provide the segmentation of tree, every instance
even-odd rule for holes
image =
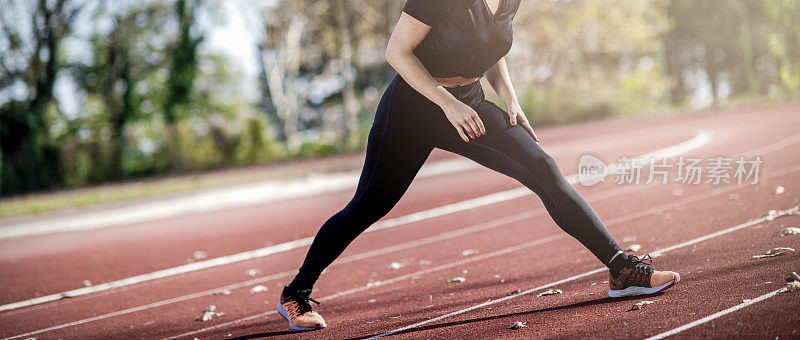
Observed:
[[[162,5],[156,4],[132,7],[116,7],[106,3],[94,14],[94,19],[110,18],[113,24],[109,32],[95,32],[90,38],[93,49],[93,62],[89,64],[77,63],[70,65],[73,77],[88,96],[98,96],[104,105],[103,116],[107,121],[110,132],[109,143],[110,147],[107,153],[98,152],[93,171],[97,180],[116,180],[128,177],[130,172],[124,166],[127,139],[126,130],[129,123],[141,117],[140,107],[145,95],[137,92],[137,87],[162,66],[159,60],[148,60],[148,56],[157,55],[148,44],[136,44],[148,41],[157,35],[156,30],[161,27],[166,19],[167,10]]]
[[[198,6],[197,1],[176,0],[175,11],[179,27],[178,39],[174,43],[169,50],[171,61],[169,68],[169,74],[166,88],[167,96],[163,104],[163,112],[166,125],[167,152],[170,166],[181,170],[180,140],[177,129],[178,122],[181,117],[188,114],[187,107],[190,103],[191,95],[198,70],[197,62],[198,46],[203,40],[203,34],[196,32],[195,19]]]
[[[0,193],[4,195],[30,191],[60,184],[63,178],[60,166],[59,149],[49,141],[48,111],[58,111],[54,96],[54,85],[60,69],[60,45],[63,38],[70,32],[74,19],[85,4],[77,1],[58,0],[54,1],[40,0],[35,2],[19,1],[4,1],[0,24],[4,37],[0,51],[0,68],[1,72],[0,91],[22,83],[28,91],[24,98],[15,98],[0,106],[0,155],[2,162]],[[17,17],[20,13],[30,14],[29,21],[25,24],[23,18]]]

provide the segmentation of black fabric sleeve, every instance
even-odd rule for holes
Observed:
[[[433,26],[439,22],[446,8],[447,0],[407,0],[403,8],[403,12],[407,13],[416,19],[430,26]]]

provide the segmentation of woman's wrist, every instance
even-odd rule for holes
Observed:
[[[458,100],[448,91],[441,84],[436,87],[437,94],[436,99],[435,98],[434,103],[444,110],[453,105]]]
[[[515,97],[512,97],[512,99],[506,100],[504,100],[504,103],[508,109],[513,108],[519,108],[520,106],[520,105],[518,101]]]

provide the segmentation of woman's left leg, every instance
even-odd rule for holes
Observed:
[[[474,107],[487,128],[487,133],[469,142],[454,138],[445,138],[436,146],[469,158],[489,168],[514,178],[537,194],[558,226],[585,246],[603,263],[608,265],[612,257],[622,250],[610,234],[596,213],[586,201],[563,176],[554,159],[541,148],[524,128],[518,125],[509,125],[507,113],[489,101],[484,100]]]
[[[473,106],[482,120],[487,130],[486,134],[468,142],[463,142],[454,130],[440,137],[435,146],[467,157],[485,166],[514,178],[533,191],[539,196],[551,216],[561,229],[578,240],[609,268],[609,296],[617,297],[657,293],[669,288],[680,280],[680,276],[675,272],[667,271],[656,271],[650,264],[648,255],[641,259],[633,255],[629,256],[622,251],[592,208],[564,177],[553,158],[544,152],[525,129],[518,125],[509,125],[507,113],[487,100],[477,101]]]

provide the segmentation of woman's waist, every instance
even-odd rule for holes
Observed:
[[[450,87],[442,85],[443,87],[457,99],[471,106],[475,106],[485,99],[485,95],[481,85],[480,78],[475,78],[475,80],[469,83]],[[396,75],[397,80],[401,82],[410,90],[421,96],[424,96],[415,89],[400,75]]]
[[[455,76],[453,77],[433,77],[439,84],[446,88],[455,88],[469,85],[479,81],[480,77],[469,77]]]
[[[462,78],[473,80],[466,83],[458,84],[454,86],[448,86],[439,82],[446,90],[452,94],[458,99],[460,99],[477,95],[483,96],[482,87],[479,78]],[[436,79],[438,82],[438,78],[433,78]]]

